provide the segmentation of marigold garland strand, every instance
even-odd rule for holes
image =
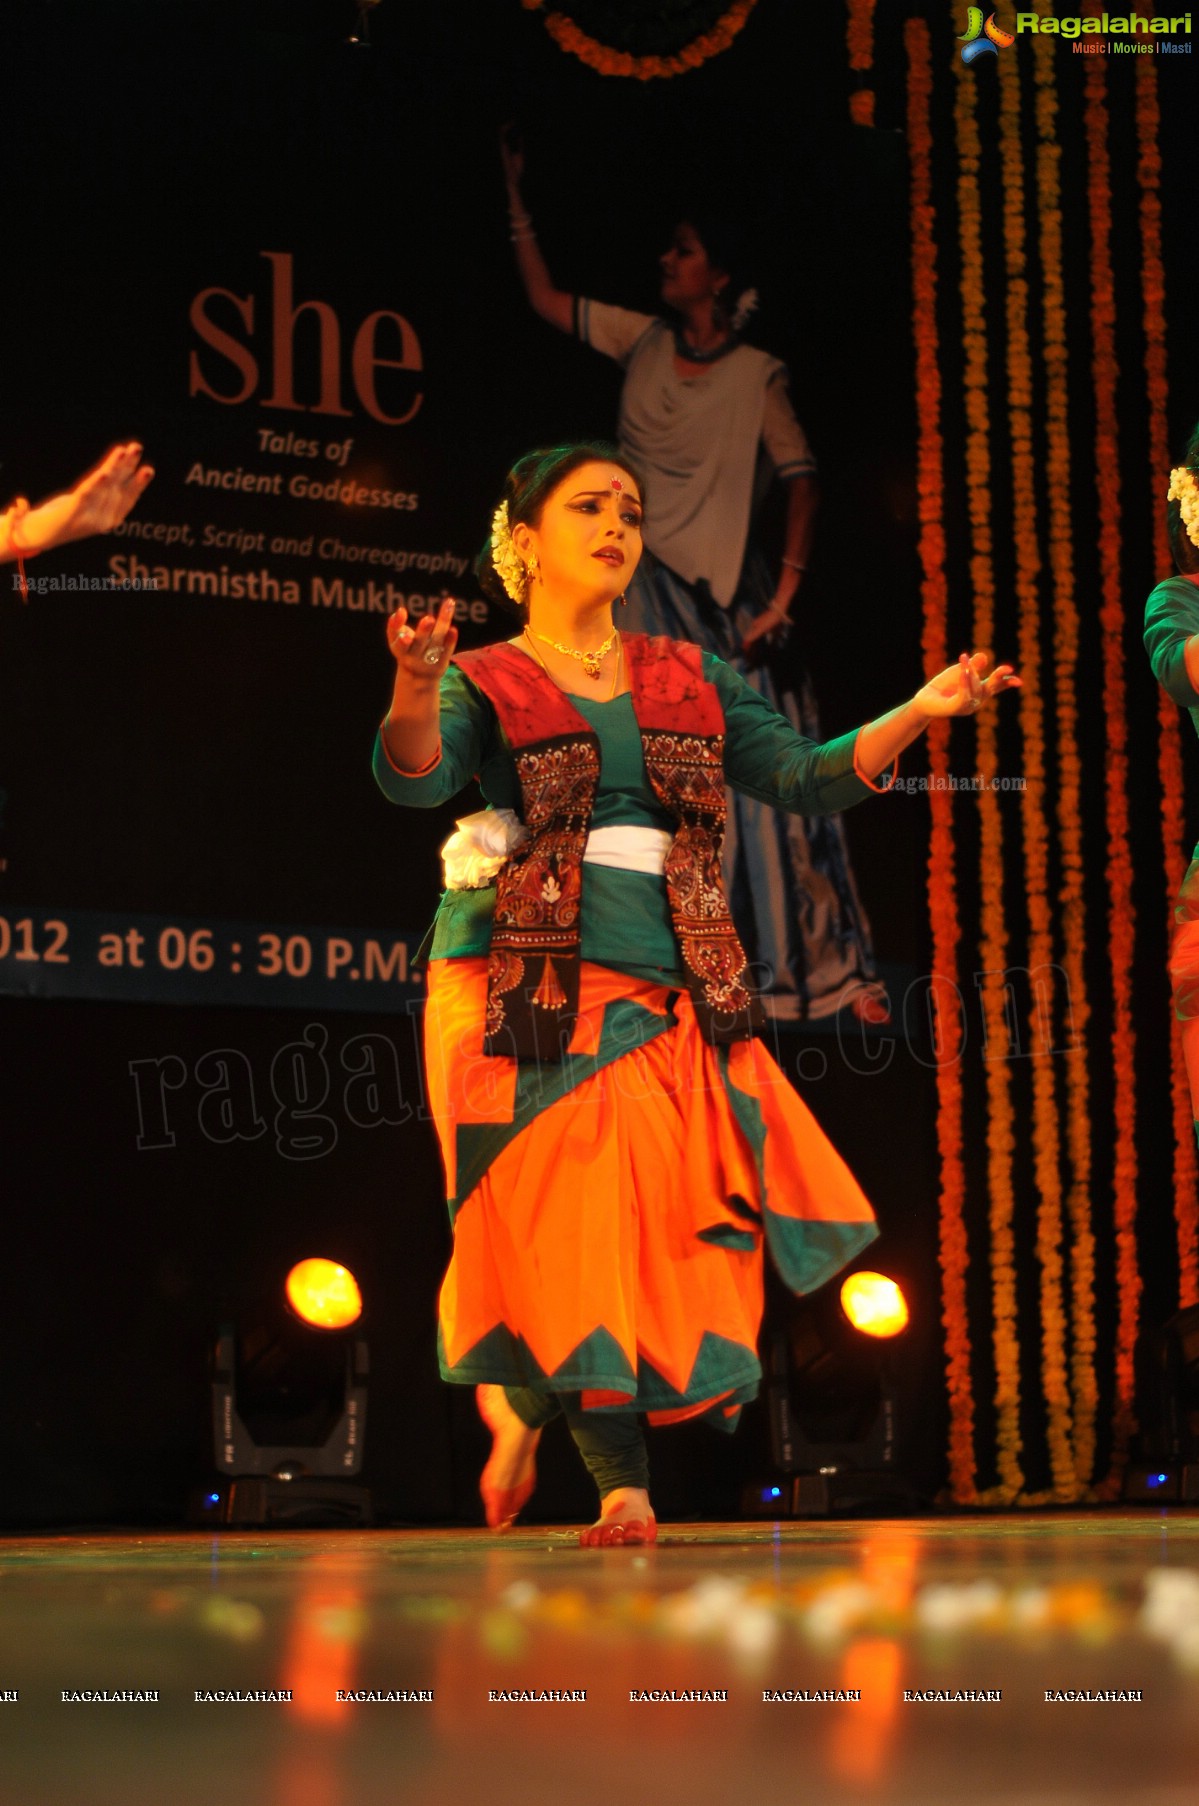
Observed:
[[[874,52],[874,22],[875,0],[847,0],[847,43],[849,67],[853,76],[857,77],[861,85],[853,88],[850,97],[850,114],[855,123],[872,127],[875,116],[875,95],[867,80],[873,68]]]
[[[1095,461],[1098,504],[1104,704],[1107,737],[1106,802],[1109,957],[1113,995],[1114,1222],[1116,1245],[1117,1311],[1112,1466],[1102,1492],[1109,1497],[1117,1490],[1134,1424],[1134,1354],[1141,1288],[1136,1237],[1136,1046],[1132,1015],[1131,983],[1135,951],[1135,919],[1129,839],[1127,718],[1123,648],[1124,602],[1121,580],[1121,513],[1115,336],[1116,305],[1110,241],[1112,205],[1106,77],[1096,58],[1085,71],[1085,133],[1088,156],[1088,212],[1091,242],[1091,335],[1095,414]]]
[[[985,786],[979,796],[981,836],[980,877],[980,945],[983,1009],[988,1057],[986,1063],[988,1182],[994,1331],[998,1485],[980,1496],[986,1504],[1011,1503],[1022,1490],[1020,1411],[1021,1384],[1015,1258],[1013,1160],[1015,1144],[1006,1013],[1007,926],[1003,906],[1003,830],[996,792],[988,786],[997,768],[995,711],[983,711],[977,719],[977,769]],[[976,113],[977,77],[959,61],[956,65],[955,121],[958,162],[957,193],[961,255],[961,291],[967,433],[965,450],[968,514],[973,549],[970,564],[974,604],[973,646],[992,647],[995,638],[985,292],[981,231],[981,147]]]
[[[1164,575],[1173,570],[1163,502],[1164,474],[1170,466],[1167,418],[1168,390],[1166,356],[1165,284],[1161,235],[1159,112],[1156,71],[1152,60],[1138,62],[1136,105],[1142,263],[1141,273],[1150,454],[1150,500],[1156,570]],[[1199,1200],[1194,1117],[1178,1025],[1171,1010],[1171,1093],[1174,1139],[1173,1190],[1179,1261],[1179,1308],[1199,1303]],[[1159,686],[1158,697],[1159,740],[1158,763],[1168,922],[1186,870],[1184,783],[1179,709]]]
[[[965,1219],[965,1176],[962,1139],[962,1040],[960,995],[957,985],[957,950],[960,939],[953,825],[953,793],[944,781],[949,776],[949,726],[935,720],[926,735],[931,776],[928,892],[932,947],[932,987],[937,1063],[937,1137],[940,1156],[939,1251],[942,1279],[942,1312],[950,1419],[948,1457],[950,1488],[955,1504],[975,1503],[974,1404],[966,1281],[969,1255]],[[924,669],[932,674],[949,663],[945,556],[940,349],[937,325],[936,222],[932,199],[931,64],[928,26],[921,20],[909,20],[904,28],[908,72],[907,127],[910,166],[913,313],[918,441],[918,486],[924,622],[922,644]]]
[[[643,80],[666,79],[688,73],[729,48],[753,10],[757,0],[736,0],[710,30],[700,35],[678,52],[665,56],[635,56],[602,44],[581,30],[566,13],[550,12],[544,18],[546,30],[562,50],[575,56],[587,66],[603,75]],[[540,12],[545,0],[521,0],[526,10]]]
[[[1037,1212],[1037,1254],[1041,1275],[1041,1361],[1052,1484],[1048,1493],[1025,1502],[1068,1502],[1077,1496],[1070,1395],[1066,1363],[1067,1324],[1063,1289],[1061,1177],[1058,1106],[1053,1055],[1055,1011],[1053,914],[1050,906],[1045,782],[1046,748],[1041,682],[1040,595],[1041,558],[1037,529],[1037,462],[1033,451],[1032,382],[1023,183],[1011,180],[1002,185],[1008,404],[1012,467],[1012,529],[1015,546],[1015,585],[1018,610],[1018,666],[1024,683],[1019,695],[1025,781],[1021,799],[1024,883],[1028,915],[1027,964],[1030,972],[1029,1037],[1033,1099],[1032,1135]],[[1004,169],[1021,169],[1026,157],[1021,132],[1021,68],[1014,58],[999,58],[1000,152]]]
[[[1086,914],[1084,892],[1082,776],[1077,695],[1080,625],[1075,585],[1068,401],[1068,340],[1062,265],[1061,155],[1058,137],[1055,46],[1035,39],[1033,64],[1037,130],[1036,174],[1041,282],[1041,353],[1045,394],[1045,496],[1053,627],[1054,703],[1057,737],[1056,831],[1059,853],[1060,958],[1065,979],[1065,1015],[1060,1025],[1066,1097],[1066,1147],[1070,1174],[1067,1198],[1073,1307],[1070,1357],[1075,1473],[1079,1488],[1088,1487],[1094,1473],[1098,1392],[1096,1364],[1095,1251],[1091,1193],[1092,1136],[1087,1038],[1090,1004],[1086,959]]]

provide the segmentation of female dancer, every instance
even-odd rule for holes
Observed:
[[[539,1430],[561,1410],[600,1493],[600,1516],[584,1544],[654,1540],[641,1412],[656,1424],[706,1414],[729,1430],[758,1385],[764,1239],[783,1277],[799,1293],[819,1287],[877,1234],[868,1200],[752,1031],[761,1018],[719,878],[726,784],[788,811],[829,812],[861,800],[934,716],[969,713],[1018,681],[1005,665],[984,679],[982,654],[943,672],[892,713],[822,746],[802,737],[724,662],[690,643],[617,631],[611,612],[641,558],[642,484],[617,448],[592,442],[529,454],[510,472],[479,569],[485,590],[515,606],[522,628],[511,640],[454,656],[453,600],[411,626],[400,608],[387,625],[396,667],[392,704],[375,744],[375,775],[393,801],[428,807],[454,796],[476,773],[491,809],[462,823],[445,849],[449,884],[435,920],[426,1017],[427,1085],[444,1161],[456,1244],[439,1300],[441,1370],[447,1381],[474,1384],[494,1445],[481,1485],[489,1525],[506,1529],[532,1490]]]
[[[1143,639],[1155,676],[1178,706],[1187,707],[1199,732],[1199,424],[1192,433],[1180,466],[1171,471],[1168,495],[1168,523],[1171,547],[1179,575],[1159,582],[1147,601]],[[1196,1131],[1199,1136],[1199,851],[1197,847],[1178,894],[1170,953],[1170,973],[1176,1017],[1179,1021]]]
[[[781,693],[760,653],[786,630],[809,557],[817,499],[815,461],[788,399],[784,365],[739,337],[752,291],[736,303],[737,234],[729,222],[697,215],[677,225],[661,261],[661,297],[671,321],[574,296],[554,286],[522,197],[523,155],[506,141],[503,150],[516,263],[530,303],[542,318],[619,362],[625,370],[619,425],[620,448],[646,472],[650,552],[629,592],[628,628],[692,641],[733,664],[752,686],[810,738],[821,733],[809,683]],[[835,813],[811,824],[769,808],[758,799],[729,793],[724,873],[734,915],[753,961],[767,974],[762,994],[770,1014],[781,1020],[817,1019],[849,1004],[865,1021],[887,1020],[886,994],[877,982],[869,925],[857,893],[842,826]],[[787,489],[784,545],[776,579],[749,540],[759,473],[770,468]]]

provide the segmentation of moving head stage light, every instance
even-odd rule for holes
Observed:
[[[223,1324],[217,1340],[212,1392],[215,1465],[229,1480],[210,1489],[198,1503],[203,1522],[233,1525],[358,1525],[371,1522],[370,1492],[349,1482],[361,1469],[365,1424],[368,1359],[366,1341],[351,1331],[362,1315],[361,1293],[351,1272],[329,1260],[307,1259],[292,1268],[281,1291],[237,1325]]]
[[[806,1516],[916,1510],[924,1502],[897,1467],[898,1439],[890,1344],[908,1325],[908,1307],[898,1283],[879,1273],[862,1271],[850,1274],[836,1293],[831,1287],[793,1304],[787,1324],[773,1333],[766,1349],[766,1394],[775,1478],[748,1488],[742,1503],[748,1515],[758,1517]]]
[[[1126,1502],[1199,1502],[1199,1306],[1189,1306],[1141,1337],[1136,1350],[1136,1395],[1140,1419],[1139,1460],[1127,1468],[1122,1492]]]

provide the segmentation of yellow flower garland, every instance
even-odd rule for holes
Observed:
[[[668,56],[634,56],[603,45],[581,30],[566,13],[548,12],[544,21],[547,30],[558,46],[600,74],[642,80],[665,79],[690,72],[727,49],[742,30],[757,0],[735,0],[728,10],[709,31],[702,34],[678,52]],[[540,11],[545,0],[521,0],[526,10]]]
[[[942,1276],[942,1311],[950,1418],[948,1460],[951,1495],[956,1504],[975,1503],[974,1405],[966,1282],[969,1254],[964,1212],[965,1182],[962,1137],[962,1022],[957,977],[958,920],[952,794],[949,788],[949,723],[936,720],[927,731],[927,749],[933,784],[929,794],[931,825],[928,876],[937,1067],[937,1136],[941,1162],[939,1210],[939,1254]],[[937,326],[935,214],[932,203],[931,58],[928,26],[923,20],[909,20],[905,27],[908,73],[907,126],[910,163],[911,226],[918,441],[919,550],[923,572],[924,629],[922,646],[924,669],[932,674],[949,664],[945,558],[940,348]]]
[[[1033,64],[1037,130],[1036,172],[1042,293],[1041,340],[1045,390],[1046,506],[1054,636],[1053,647],[1058,768],[1055,823],[1060,859],[1059,920],[1068,1014],[1064,1024],[1067,1153],[1070,1175],[1067,1203],[1073,1312],[1070,1362],[1075,1475],[1080,1490],[1093,1479],[1098,1401],[1095,1305],[1095,1240],[1092,1222],[1090,1090],[1087,1045],[1090,1006],[1086,960],[1086,918],[1084,894],[1082,783],[1077,695],[1080,624],[1075,589],[1068,410],[1066,309],[1062,271],[1061,153],[1058,138],[1056,79],[1057,61],[1051,45],[1035,39]]]
[[[980,944],[983,1014],[990,1058],[986,1062],[988,1180],[994,1334],[998,1485],[979,1496],[987,1504],[1011,1503],[1022,1490],[1020,1408],[1021,1384],[1015,1265],[1013,1163],[1015,1136],[1008,1062],[994,1051],[1007,1046],[1006,1000],[1007,932],[1003,906],[1003,830],[996,792],[988,787],[980,793]],[[994,611],[985,290],[981,236],[981,148],[976,114],[977,76],[958,60],[956,64],[955,124],[958,159],[957,195],[960,236],[968,513],[974,551],[970,565],[975,607],[972,645],[990,648],[994,638]],[[983,712],[977,723],[977,769],[986,784],[997,771],[995,713]]]
[[[1167,574],[1173,567],[1160,491],[1162,475],[1169,465],[1167,414],[1168,395],[1166,354],[1165,281],[1162,251],[1160,183],[1162,162],[1159,141],[1160,120],[1156,73],[1152,66],[1138,66],[1136,108],[1146,390],[1149,409],[1150,499],[1155,559],[1158,570]],[[1173,1190],[1179,1262],[1179,1308],[1199,1303],[1199,1180],[1192,1106],[1178,1026],[1174,1022],[1171,1046],[1171,1093],[1174,1136]],[[1179,710],[1159,687],[1158,702],[1159,739],[1158,758],[1167,909],[1171,914],[1186,868],[1183,767]]]
[[[1047,1436],[1053,1485],[1045,1501],[1067,1503],[1077,1496],[1065,1348],[1067,1331],[1063,1285],[1060,1144],[1054,1062],[1054,941],[1049,889],[1045,778],[1046,753],[1040,667],[1039,581],[1042,567],[1037,532],[1036,461],[1033,454],[1032,363],[1029,340],[1023,184],[1011,180],[1003,184],[1003,224],[1009,425],[1012,448],[1013,505],[1012,523],[1016,557],[1015,583],[1019,617],[1018,661],[1023,683],[1019,696],[1026,781],[1021,798],[1025,888],[1028,911],[1027,963],[1032,976],[1029,1027],[1033,1105],[1032,1133],[1037,1201],[1037,1252],[1041,1273],[1042,1385],[1047,1412]],[[1020,67],[1014,58],[999,58],[1000,149],[1004,169],[1020,169],[1026,160],[1021,135]]]

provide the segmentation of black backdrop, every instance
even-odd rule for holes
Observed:
[[[414,984],[384,990],[365,1013],[303,994],[301,1007],[172,1001],[163,973],[123,966],[107,999],[82,994],[89,916],[340,936],[389,931],[413,945],[436,897],[436,849],[456,809],[403,820],[375,792],[366,760],[389,680],[380,609],[318,601],[313,581],[478,599],[472,580],[434,562],[472,558],[507,463],[530,443],[612,427],[620,373],[530,315],[512,271],[495,139],[501,120],[523,123],[530,205],[562,286],[652,308],[656,257],[666,226],[700,196],[738,207],[754,232],[760,340],[784,358],[825,478],[819,545],[797,638],[832,733],[909,694],[919,675],[903,151],[899,134],[849,127],[839,8],[762,0],[733,50],[683,81],[643,84],[603,80],[562,55],[515,0],[379,8],[370,48],[345,42],[345,11],[314,5],[56,4],[21,13],[6,126],[23,231],[8,266],[2,486],[44,495],[125,435],[140,437],[159,472],[126,536],[65,549],[30,570],[77,586],[0,599],[0,912],[11,925],[50,916],[71,926],[72,969],[0,958],[8,992],[0,1001],[8,1372],[0,1413],[9,1460],[0,1512],[18,1522],[173,1518],[206,1463],[205,1365],[214,1322],[303,1253],[334,1253],[363,1279],[373,1366],[366,1468],[385,1514],[416,1521],[471,1515],[481,1442],[468,1396],[439,1386],[433,1304],[448,1245],[435,1144],[420,1107]],[[938,1397],[933,1087],[916,1018],[910,1043],[869,1071],[876,1050],[816,1033],[786,1037],[780,1056],[878,1204],[887,1261],[917,1298],[911,1387]],[[902,974],[924,969],[924,805],[909,796],[858,811],[848,831],[881,959]],[[762,1420],[753,1414],[736,1445],[689,1429],[659,1440],[660,1510],[733,1510],[738,1483],[766,1457]],[[322,413],[317,315],[301,315],[293,339],[296,408],[272,407],[271,259],[291,257],[295,305],[319,299],[337,318],[342,414]],[[421,369],[380,373],[378,406],[406,424],[374,419],[351,382],[349,342],[374,309],[403,316],[419,344]],[[193,326],[195,296],[215,288],[206,316],[250,350],[259,369],[243,402],[189,393],[189,367],[227,398],[248,376]],[[287,496],[296,472],[420,497],[406,510]],[[407,571],[269,549],[308,535],[412,556]],[[582,1483],[559,1445],[538,1497],[548,1515],[586,1508]],[[387,1039],[392,1103],[353,1090],[365,1036]],[[197,469],[280,476],[280,496],[209,488],[187,477]],[[84,590],[81,579],[130,572],[130,556],[168,580],[157,590]],[[204,591],[265,567],[297,601]],[[263,536],[263,552],[203,544],[204,528]],[[936,1485],[937,1408],[922,1413],[923,1472]],[[264,432],[314,441],[316,461],[265,448]],[[463,636],[480,640],[503,630],[480,603]],[[398,358],[399,327],[380,328],[379,355]],[[322,450],[353,438],[344,468]],[[185,527],[192,545],[144,537]]]

